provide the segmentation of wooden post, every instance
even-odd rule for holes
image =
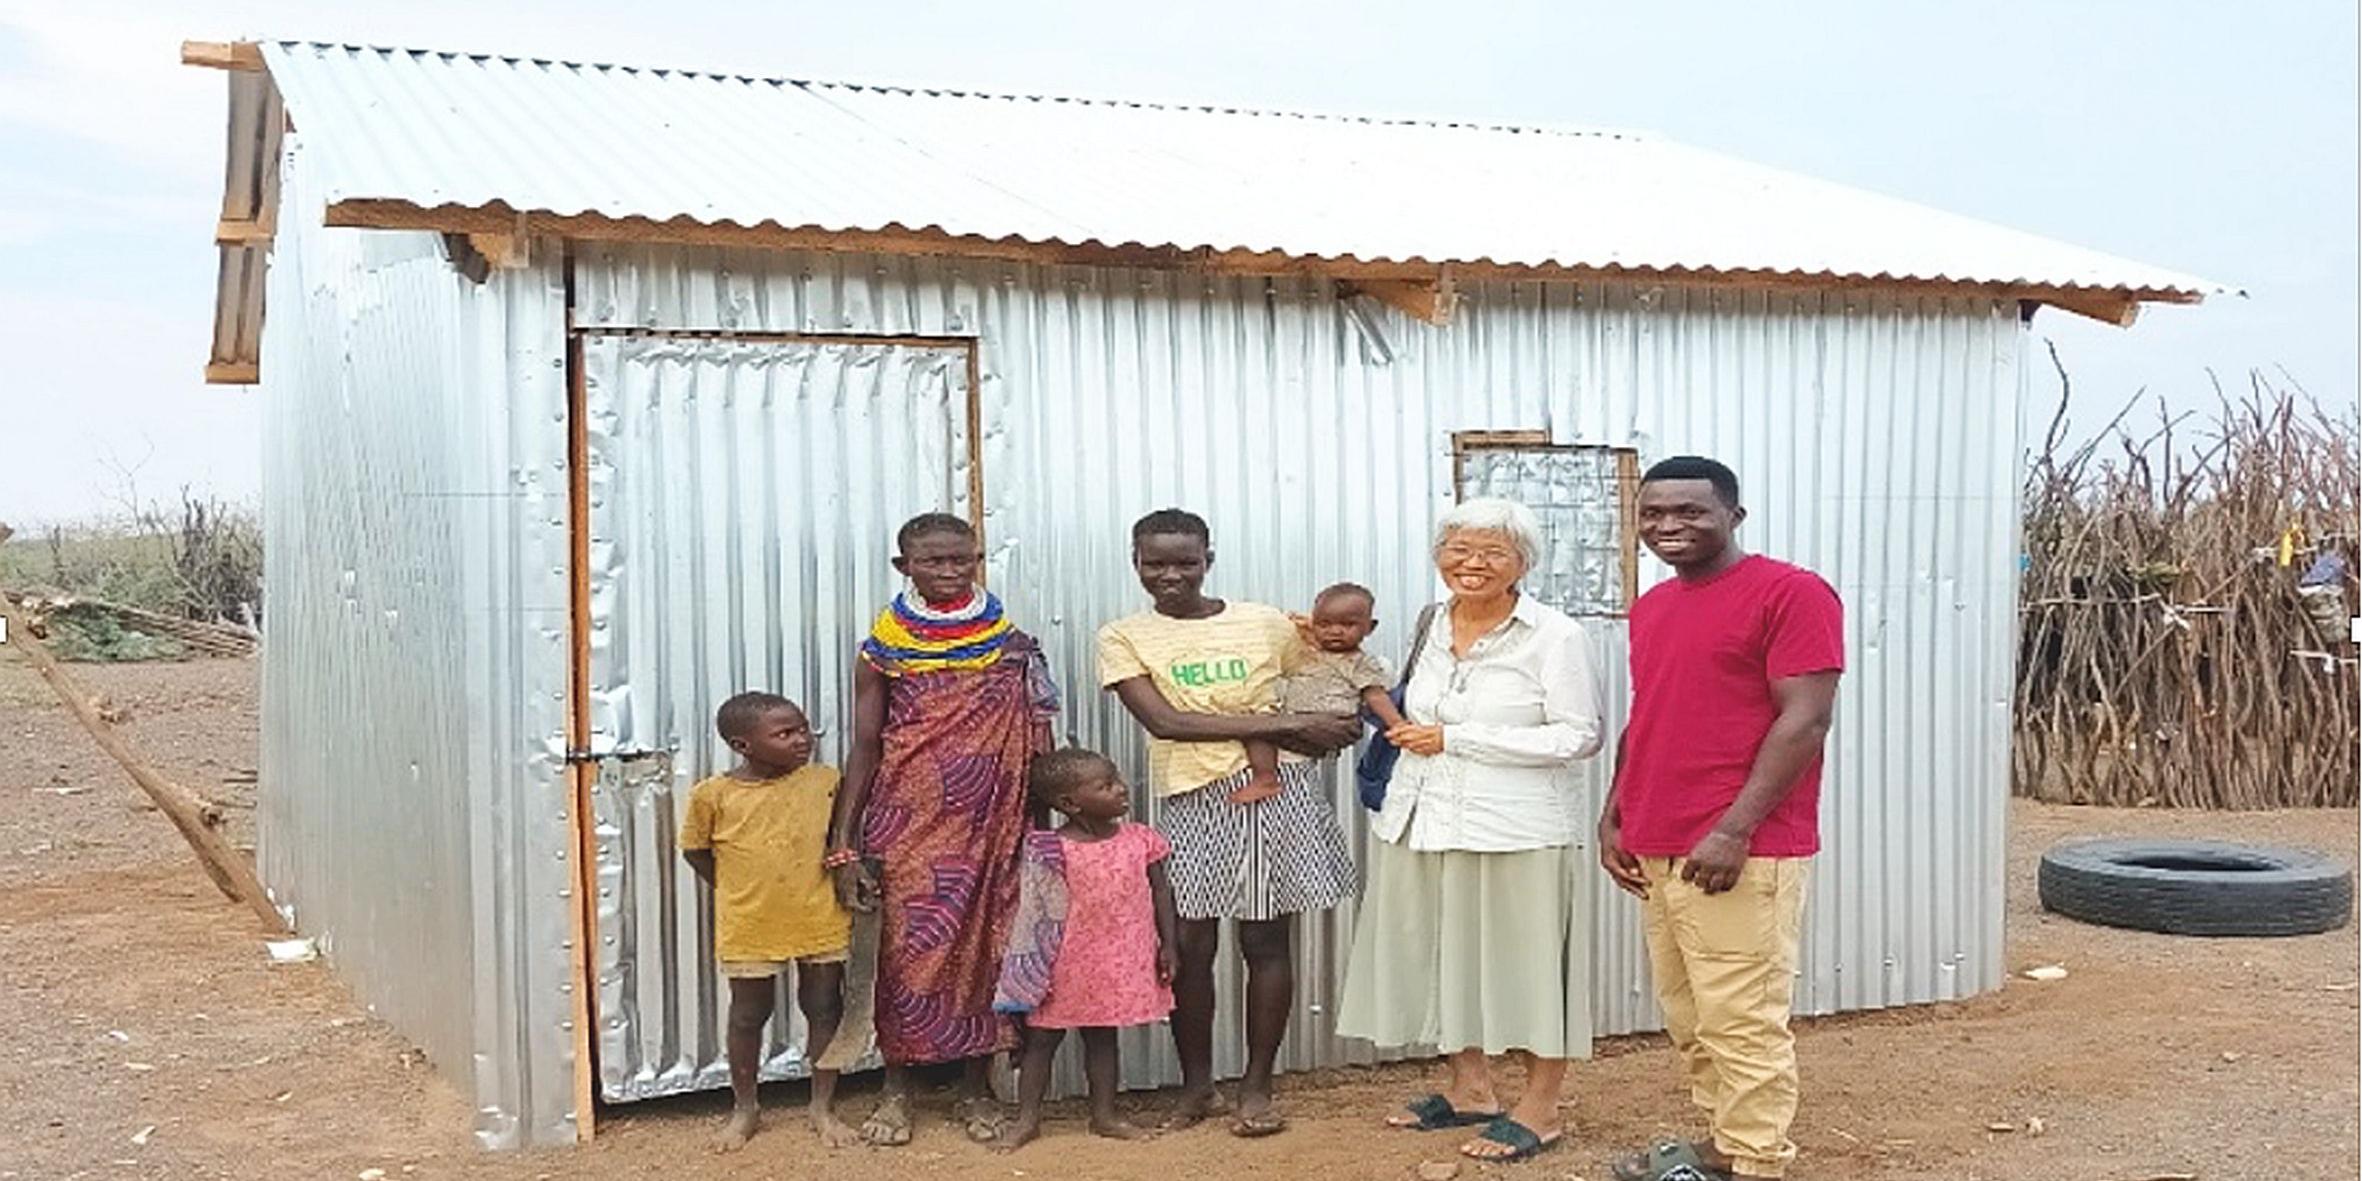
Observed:
[[[207,806],[192,793],[157,773],[138,758],[92,704],[92,699],[58,664],[31,633],[4,595],[0,595],[0,616],[8,619],[9,645],[31,663],[96,742],[156,804],[182,834],[217,887],[231,900],[245,903],[275,936],[293,933],[269,899],[250,862],[207,822]],[[0,543],[4,543],[10,531],[0,524]]]
[[[591,745],[592,645],[590,435],[584,337],[575,323],[575,264],[570,254],[561,254],[565,295],[567,410],[567,508],[570,653],[567,744],[570,751],[587,752]],[[597,982],[592,947],[597,934],[593,792],[598,766],[590,760],[569,761],[571,789],[567,820],[574,838],[570,954],[573,977],[571,1022],[574,1048],[574,1116],[578,1142],[588,1143],[595,1135],[597,1114]],[[516,230],[523,236],[525,219],[519,214]]]

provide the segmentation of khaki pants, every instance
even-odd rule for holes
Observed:
[[[1799,1101],[1798,1073],[1789,1023],[1809,858],[1750,858],[1735,888],[1714,896],[1681,879],[1679,859],[1642,858],[1650,889],[1643,907],[1644,929],[1658,999],[1676,1050],[1684,1062],[1694,1102],[1707,1113],[1717,1149],[1731,1157],[1738,1176],[1780,1178],[1797,1151],[1787,1135]]]

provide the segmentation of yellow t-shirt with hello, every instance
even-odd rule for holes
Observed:
[[[1100,681],[1107,687],[1145,674],[1169,703],[1179,711],[1233,716],[1269,712],[1274,704],[1275,684],[1300,644],[1295,626],[1282,611],[1260,604],[1231,601],[1219,613],[1202,620],[1175,619],[1149,610],[1102,626],[1098,634]],[[1236,774],[1248,767],[1244,747],[1235,741],[1188,743],[1149,738],[1150,779],[1159,797],[1187,792]],[[1294,761],[1300,757],[1283,750],[1282,758]]]
[[[754,783],[723,774],[700,782],[690,791],[677,845],[684,851],[711,850],[714,857],[714,943],[718,961],[773,962],[842,952],[849,944],[850,916],[838,903],[830,874],[822,867],[832,807],[841,774],[834,768],[809,763],[783,777]]]

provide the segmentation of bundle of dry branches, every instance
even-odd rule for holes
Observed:
[[[27,630],[37,638],[52,639],[52,629],[61,621],[88,623],[91,618],[102,617],[124,631],[170,639],[187,652],[218,657],[244,657],[254,655],[260,642],[258,633],[234,624],[198,622],[90,597],[51,592],[21,592],[0,587],[0,597],[17,606]]]
[[[2333,416],[2295,385],[2253,374],[2245,396],[2223,396],[2210,421],[2158,411],[2157,429],[2142,435],[2125,426],[2130,405],[2093,438],[2076,446],[2064,440],[2065,399],[2028,471],[2023,501],[2025,558],[2014,750],[2016,793],[2060,802],[2244,809],[2355,805],[2357,798],[2357,665],[2347,623],[2356,606],[2357,422],[2350,412]]]

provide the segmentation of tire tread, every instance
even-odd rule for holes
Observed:
[[[2351,871],[2333,859],[2308,850],[2192,841],[2102,840],[2063,843],[2044,854],[2038,870],[2038,891],[2043,908],[2063,916],[2100,925],[2178,935],[2287,937],[2342,929],[2352,918],[2353,884]],[[2270,867],[2229,876],[2181,870],[2163,870],[2127,864],[2136,859],[2201,859],[2210,857],[2262,861]]]

